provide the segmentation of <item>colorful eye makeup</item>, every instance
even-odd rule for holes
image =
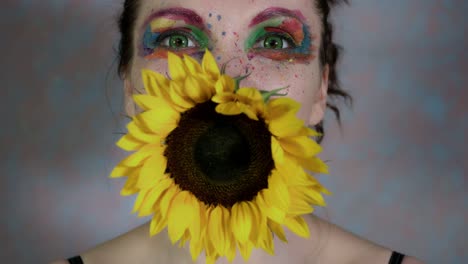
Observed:
[[[205,29],[202,18],[192,11],[184,8],[169,8],[157,12],[149,17],[144,25],[145,25],[140,55],[147,59],[156,58],[167,58],[167,52],[170,51],[175,53],[192,55],[202,54],[209,45],[209,39]]]
[[[300,11],[292,11],[282,8],[269,8],[257,15],[248,26],[254,29],[246,41],[245,48],[251,58],[258,55],[274,60],[281,61],[291,61],[305,63],[312,61],[315,57],[314,52],[316,48],[313,44],[313,37],[307,24],[303,22],[305,20]]]

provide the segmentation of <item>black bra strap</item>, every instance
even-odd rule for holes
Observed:
[[[389,264],[401,264],[403,259],[405,256],[405,255],[395,251],[393,251],[391,257],[389,261]]]
[[[84,264],[81,257],[78,255],[79,256],[75,256],[71,258],[67,259],[70,264]]]

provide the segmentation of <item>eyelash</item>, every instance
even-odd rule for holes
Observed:
[[[200,45],[198,41],[193,35],[183,30],[179,29],[172,29],[161,33],[154,39],[148,40],[144,37],[144,45],[145,49],[152,51],[158,48],[159,47],[163,47],[171,50],[170,46],[164,45],[160,45],[167,39],[174,35],[182,35],[186,37],[194,46],[192,47],[182,48],[177,50],[196,48],[196,47],[200,47]],[[153,33],[144,33],[147,34],[155,34]]]
[[[289,35],[290,34],[285,33],[271,32],[267,32],[267,33],[258,39],[252,47],[252,48],[257,49],[264,49],[264,47],[257,47],[258,44],[265,41],[266,38],[274,36],[275,37],[279,37],[283,39],[283,41],[285,40],[288,45],[288,47],[283,49],[293,49],[297,47],[297,46],[293,40]]]

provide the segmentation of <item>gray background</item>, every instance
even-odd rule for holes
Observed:
[[[345,47],[345,53],[339,70],[344,88],[351,91],[356,103],[352,110],[345,108],[342,132],[328,113],[323,158],[330,161],[331,174],[318,177],[335,194],[327,198],[327,211],[319,210],[318,214],[351,231],[390,248],[418,257],[429,263],[468,263],[467,218],[467,111],[467,25],[468,1],[428,0],[396,1],[354,0],[350,7],[341,8],[335,14],[337,40]],[[116,77],[114,61],[118,38],[115,22],[122,1],[72,1],[68,0],[16,1],[2,1],[0,15],[2,67],[1,71],[0,108],[3,120],[0,136],[1,149],[0,184],[1,233],[0,258],[2,263],[43,263],[59,257],[68,257],[122,233],[148,220],[130,214],[135,197],[119,197],[119,191],[125,181],[106,178],[112,168],[126,154],[113,145],[119,136],[114,132],[124,132],[125,119],[121,118],[122,84]]]

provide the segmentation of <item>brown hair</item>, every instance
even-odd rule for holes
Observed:
[[[327,108],[333,111],[339,124],[340,122],[340,111],[338,107],[335,103],[337,99],[342,99],[347,103],[352,103],[352,97],[345,91],[341,88],[336,70],[336,64],[342,52],[342,48],[333,41],[333,26],[329,19],[330,10],[334,7],[342,3],[348,3],[348,0],[314,0],[322,22],[322,39],[319,52],[320,64],[322,68],[327,64],[329,67],[329,80],[328,95],[330,99],[327,103]],[[122,79],[127,72],[134,51],[132,45],[134,36],[133,31],[139,8],[140,1],[136,0],[125,0],[122,12],[118,21],[119,30],[121,35],[118,51],[118,74]],[[321,137],[317,138],[318,143],[322,141],[325,134],[323,120],[315,126],[315,129],[324,135]]]

